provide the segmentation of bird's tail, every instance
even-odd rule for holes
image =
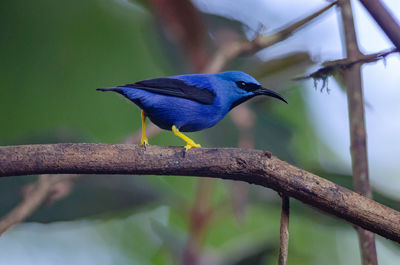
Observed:
[[[119,93],[122,93],[123,91],[121,88],[117,87],[113,87],[111,88],[98,88],[95,90],[100,91],[104,91],[102,92],[107,91],[111,91]]]

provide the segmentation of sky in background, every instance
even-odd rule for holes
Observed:
[[[397,174],[400,170],[400,145],[396,141],[400,134],[400,74],[400,58],[398,54],[389,56],[385,62],[381,61],[363,66],[363,83],[365,93],[369,162],[372,183],[375,188],[393,197],[400,198],[400,178]],[[347,104],[346,96],[334,79],[330,78],[329,83],[330,94],[313,89],[313,80],[306,82],[304,91],[311,119],[321,140],[336,154],[336,159],[321,150],[319,156],[322,164],[331,171],[351,173],[350,145]],[[265,25],[265,31],[270,32],[307,15],[327,4],[327,1],[317,0],[298,1],[286,0],[275,0],[253,1],[239,0],[235,1],[223,0],[214,1],[194,0],[195,4],[204,11],[225,16],[239,20],[249,27],[249,36],[253,36],[256,28],[261,24]],[[259,52],[259,56],[265,60],[278,57],[284,54],[297,51],[308,51],[316,62],[339,59],[343,57],[340,35],[340,18],[332,9],[310,26],[303,29],[284,42]],[[389,49],[393,47],[391,43],[362,6],[356,1],[352,1],[355,11],[356,27],[361,51],[367,54]],[[391,9],[396,18],[400,21],[400,0],[387,0],[383,2]],[[316,70],[315,66],[307,72]]]

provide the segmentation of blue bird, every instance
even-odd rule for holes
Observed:
[[[133,102],[141,109],[142,131],[141,145],[144,146],[148,145],[148,140],[145,133],[145,122],[147,117],[155,124],[162,129],[169,130],[186,142],[185,151],[193,147],[201,147],[181,132],[199,131],[214,126],[233,108],[255,96],[262,95],[274,97],[288,103],[285,99],[277,93],[261,86],[254,78],[247,74],[239,71],[229,71],[215,74],[200,74],[180,75],[168,77],[145,80],[130,84],[109,88],[98,88],[99,91],[112,91],[121,94]]]

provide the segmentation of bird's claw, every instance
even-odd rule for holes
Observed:
[[[147,146],[149,146],[148,139],[146,138],[142,138],[140,142],[141,147],[142,146],[146,149]]]
[[[202,146],[199,144],[197,144],[193,142],[194,143],[187,143],[187,145],[185,147],[185,152],[186,152],[193,147],[194,148],[199,148]]]

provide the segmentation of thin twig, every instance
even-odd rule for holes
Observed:
[[[282,205],[281,213],[280,234],[280,245],[279,254],[278,265],[286,265],[287,263],[288,256],[289,242],[289,222],[290,202],[290,198],[283,194],[281,195]]]
[[[30,192],[29,196],[25,196],[24,200],[19,204],[10,212],[2,218],[0,220],[0,235],[10,228],[16,224],[21,222],[31,215],[37,208],[39,208],[49,195],[53,186],[58,183],[67,179],[71,179],[76,177],[76,174],[58,175],[48,175],[44,174],[39,176],[38,180],[35,184],[34,191]]]
[[[364,55],[363,54],[356,58],[348,58],[337,60],[331,61],[327,61],[323,63],[323,67],[312,73],[305,76],[294,78],[293,80],[297,81],[301,80],[310,79],[319,80],[317,79],[326,80],[330,76],[332,76],[339,72],[345,71],[353,66],[353,65],[358,64],[372,63],[382,59],[385,60],[388,55],[398,52],[400,52],[400,50],[396,49],[393,49],[388,51],[384,51],[372,54]]]
[[[208,65],[203,72],[209,73],[213,73],[217,72],[232,59],[238,56],[251,53],[254,53],[260,50],[271,46],[286,39],[290,36],[295,32],[300,29],[308,23],[328,10],[337,4],[337,1],[332,3],[312,14],[292,24],[277,32],[270,35],[258,35],[253,41],[248,41],[232,42],[218,50],[216,54]]]
[[[213,214],[212,199],[213,188],[214,184],[213,179],[205,178],[200,178],[197,184],[197,189],[194,204],[190,212],[189,219],[189,235],[184,251],[182,259],[182,265],[196,265],[201,264],[201,258],[202,242]]]
[[[344,73],[345,82],[347,90],[350,128],[351,148],[352,165],[354,189],[361,194],[372,199],[372,194],[369,179],[365,122],[361,69],[361,63],[355,63],[348,69]],[[359,50],[350,0],[341,0],[340,5],[344,31],[347,57],[351,60],[356,61],[363,56]],[[362,261],[362,265],[378,265],[375,241],[375,237],[373,233],[358,227],[357,229],[361,251]]]
[[[385,6],[378,0],[360,0],[360,1],[368,11],[378,24],[385,33],[396,47],[400,50],[400,27],[399,25]]]

